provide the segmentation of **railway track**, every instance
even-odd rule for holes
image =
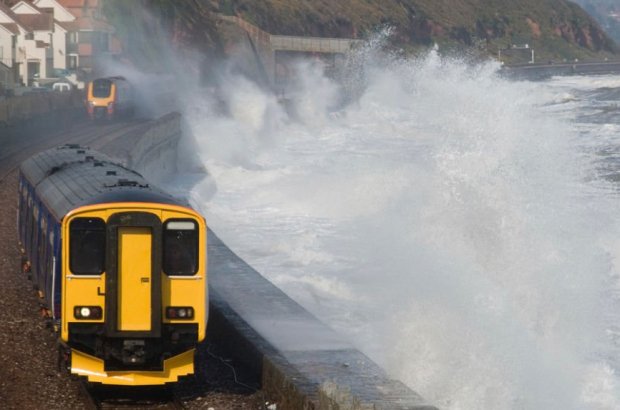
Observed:
[[[43,130],[33,131],[27,129],[5,130],[9,135],[0,137],[0,141],[4,146],[0,154],[0,182],[4,181],[8,175],[12,172],[26,159],[36,153],[50,148],[68,143],[74,143],[86,146],[92,144],[101,145],[127,134],[144,125],[147,120],[136,120],[132,121],[107,124],[95,124],[84,122],[77,123],[69,129],[55,131],[47,133]],[[7,143],[1,140],[7,138]]]
[[[82,381],[80,384],[80,392],[84,399],[84,403],[88,405],[89,410],[120,410],[137,409],[183,410],[187,408],[176,394],[174,388],[166,386],[162,387],[127,388],[107,386],[94,386]]]

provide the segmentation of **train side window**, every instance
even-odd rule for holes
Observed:
[[[70,222],[69,245],[69,255],[70,269],[73,274],[102,274],[105,270],[106,223],[100,218],[75,218]]]
[[[37,238],[38,227],[39,219],[39,212],[38,207],[35,202],[32,207],[32,211],[33,219],[31,225],[30,235],[29,240],[30,238],[30,244],[29,248],[30,248],[34,255]],[[34,259],[34,256],[31,257]]]
[[[168,275],[174,275],[185,276],[194,275],[198,269],[198,227],[196,222],[192,220],[169,220],[164,224],[163,243],[163,270]]]
[[[33,220],[32,201],[31,197],[29,195],[27,203],[27,209],[25,217],[26,219],[26,224],[24,230],[25,239],[25,243],[24,245],[29,252],[30,250],[30,235],[31,233]]]
[[[41,267],[42,266],[41,262],[45,259],[46,241],[45,241],[47,230],[47,223],[45,218],[44,220],[44,216],[42,213],[39,226],[39,235],[38,242],[37,246],[38,246],[39,264],[38,266]]]
[[[27,202],[26,189],[24,184],[20,192],[19,209],[19,215],[20,231],[19,229],[20,238],[23,242],[24,239],[22,235],[23,235],[25,222],[27,217],[26,212],[27,206]]]

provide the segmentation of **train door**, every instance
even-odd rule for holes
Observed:
[[[113,337],[159,337],[161,332],[161,256],[161,222],[154,214],[139,212],[126,212],[112,215],[107,222],[107,238],[108,244],[106,288],[106,334]]]
[[[151,229],[146,227],[119,227],[117,233],[118,246],[117,293],[117,323],[119,331],[151,331],[151,286],[153,273],[151,264],[152,244],[152,236]]]

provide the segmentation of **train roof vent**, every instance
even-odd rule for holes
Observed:
[[[49,176],[65,168],[68,164],[67,162],[63,162],[62,164],[54,166],[47,172],[46,176]]]
[[[103,167],[104,165],[104,163],[100,161],[97,161],[93,163],[93,166],[96,167]]]
[[[85,150],[81,149],[79,149],[78,151],[77,149],[77,154],[85,154]]]
[[[106,170],[106,175],[109,176],[116,176],[117,174],[117,172],[112,170],[108,170],[107,172]]]
[[[78,144],[67,144],[57,147],[57,149],[78,149],[82,147]]]
[[[85,161],[89,162],[90,161],[94,161],[94,156],[91,156],[89,155],[85,157]]]
[[[104,186],[109,188],[114,187],[132,187],[147,188],[149,187],[148,183],[146,184],[141,184],[137,181],[121,178],[119,179],[118,179],[116,183],[112,184],[105,184]]]
[[[125,179],[119,179],[118,182],[118,186],[130,186],[134,187],[138,185],[138,182],[136,181]]]

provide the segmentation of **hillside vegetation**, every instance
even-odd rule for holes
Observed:
[[[526,44],[535,49],[538,56],[545,59],[557,60],[566,59],[598,59],[618,53],[617,45],[605,33],[594,19],[576,4],[563,0],[340,0],[336,2],[329,0],[264,0],[259,2],[252,0],[219,1],[222,11],[241,15],[266,30],[276,34],[358,37],[366,37],[378,27],[388,25],[394,28],[393,43],[406,48],[415,48],[436,43],[451,48],[473,47],[491,54],[514,45],[521,46]]]
[[[455,50],[495,56],[501,48],[503,59],[508,62],[524,62],[530,60],[530,53],[503,52],[516,46],[535,50],[536,61],[590,60],[617,59],[619,50],[617,45],[603,30],[600,25],[577,4],[564,0],[302,0],[189,0],[185,1],[163,0],[140,0],[129,2],[121,0],[107,0],[106,10],[112,21],[123,27],[119,31],[135,38],[141,18],[136,18],[143,8],[149,9],[163,22],[161,26],[171,30],[176,41],[184,41],[209,52],[222,52],[224,46],[217,13],[239,16],[273,34],[330,37],[367,38],[383,27],[392,27],[391,45],[409,51],[438,44],[440,49],[449,52]],[[145,42],[135,47],[136,51],[143,50]]]

